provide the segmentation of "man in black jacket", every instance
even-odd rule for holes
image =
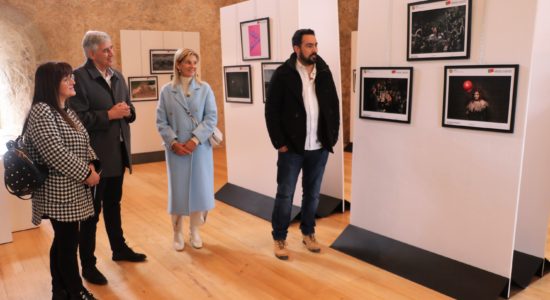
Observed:
[[[136,262],[145,261],[146,255],[134,252],[126,243],[122,231],[120,203],[122,195],[122,188],[125,169],[131,167],[130,132],[129,123],[133,122],[136,117],[135,110],[130,101],[126,81],[121,73],[111,68],[114,54],[111,39],[107,33],[96,31],[88,31],[84,36],[82,44],[87,60],[84,65],[74,70],[76,96],[70,99],[70,106],[76,111],[90,136],[90,143],[102,163],[101,179],[94,191],[94,204],[95,214],[93,218],[81,222],[79,248],[82,267],[82,275],[88,281],[95,284],[107,284],[107,280],[96,267],[95,244],[97,224],[102,207],[105,225],[113,255],[112,259],[116,261],[122,260]]]
[[[303,235],[303,243],[309,251],[320,252],[320,247],[315,238],[315,215],[319,200],[320,187],[329,152],[333,152],[332,147],[337,143],[340,119],[338,94],[329,67],[317,54],[317,43],[314,31],[310,29],[301,29],[296,31],[292,39],[294,52],[287,61],[275,71],[270,82],[265,109],[266,124],[272,144],[278,151],[277,192],[272,217],[272,234],[274,241],[274,252],[276,257],[285,260],[289,258],[286,241],[290,219],[293,197],[298,176],[301,169],[303,192],[300,229]]]

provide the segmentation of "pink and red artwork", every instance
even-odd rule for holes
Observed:
[[[249,55],[253,57],[262,55],[261,50],[261,29],[260,24],[254,24],[256,25],[251,25],[248,27],[249,45]]]

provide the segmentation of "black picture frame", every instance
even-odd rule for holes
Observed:
[[[461,59],[466,59],[470,57],[471,22],[472,0],[431,0],[425,1],[409,3],[407,11],[407,61],[422,60]]]
[[[251,104],[253,103],[252,88],[251,65],[236,65],[234,66],[224,66],[225,99],[226,102],[238,103]]]
[[[141,76],[139,77],[128,77],[128,86],[130,97],[131,102],[154,101],[158,100],[158,76]]]
[[[479,65],[445,66],[444,73],[444,86],[443,105],[442,126],[469,129],[513,133],[514,129],[517,86],[519,71],[519,65],[515,64],[501,65]]]
[[[369,119],[403,123],[411,123],[412,95],[413,67],[361,67],[359,72],[360,88],[359,117],[363,119]]]
[[[178,49],[150,49],[150,74],[172,74],[173,72],[174,56],[177,50]]]
[[[284,63],[285,62],[265,62],[261,64],[262,74],[262,83],[263,99],[263,103],[266,103],[267,98],[267,94],[271,78],[273,74],[278,67]]]
[[[267,60],[271,58],[270,53],[270,34],[269,17],[241,22],[240,23],[241,45],[242,61],[261,60]]]

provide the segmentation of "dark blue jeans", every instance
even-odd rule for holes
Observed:
[[[288,151],[284,153],[278,152],[277,192],[272,215],[272,235],[275,240],[285,240],[287,235],[289,226],[293,199],[298,175],[302,170],[302,188],[303,190],[301,212],[301,222],[300,227],[302,234],[307,235],[315,233],[315,215],[319,201],[320,188],[325,167],[328,157],[328,152],[325,148],[320,150],[307,151],[303,154],[298,154]]]

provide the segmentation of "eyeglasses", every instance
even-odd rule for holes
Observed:
[[[75,81],[75,77],[74,74],[70,74],[68,75],[64,77],[63,77],[62,81],[65,83],[68,83],[72,81]]]

